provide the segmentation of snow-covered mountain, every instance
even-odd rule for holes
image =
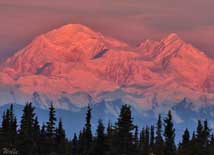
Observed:
[[[134,48],[123,42],[103,35],[85,26],[77,24],[69,24],[37,37],[31,43],[1,64],[0,73],[0,95],[5,97],[0,99],[1,103],[15,102],[22,103],[27,100],[32,100],[39,106],[46,107],[52,100],[57,108],[68,109],[76,109],[73,107],[81,107],[89,103],[112,102],[119,99],[124,103],[128,103],[136,105],[145,109],[150,109],[155,107],[174,106],[185,98],[191,101],[195,107],[201,107],[214,105],[214,60],[210,59],[201,51],[184,41],[177,35],[173,33],[158,41],[150,40],[141,43],[138,47]]]

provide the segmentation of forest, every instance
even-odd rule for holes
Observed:
[[[178,144],[175,141],[176,132],[173,121],[171,110],[163,119],[161,115],[157,118],[157,123],[151,126],[146,126],[139,128],[133,121],[131,107],[128,105],[122,105],[117,120],[113,123],[109,121],[108,125],[105,126],[101,119],[98,121],[97,129],[92,129],[91,124],[93,110],[89,105],[87,109],[85,119],[85,125],[79,131],[79,133],[74,133],[73,137],[70,139],[66,136],[62,121],[60,118],[56,118],[56,111],[52,103],[49,108],[49,118],[46,123],[40,124],[36,115],[34,106],[30,103],[26,103],[24,107],[20,122],[17,122],[17,119],[14,113],[13,104],[2,114],[2,119],[0,131],[0,154],[5,155],[214,155],[214,135],[206,120],[198,120],[198,125],[194,132],[190,133],[188,129],[184,130],[181,140]]]

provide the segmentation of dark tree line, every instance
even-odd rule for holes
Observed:
[[[20,124],[18,127],[16,117],[13,111],[13,105],[3,113],[2,122],[0,130],[0,154],[39,155],[214,155],[214,136],[212,133],[207,121],[198,121],[197,129],[191,135],[188,129],[185,129],[181,142],[177,145],[175,143],[175,133],[176,135],[171,112],[169,111],[166,117],[162,119],[161,115],[159,115],[157,122],[154,126],[146,126],[141,129],[133,123],[131,108],[129,105],[122,105],[118,119],[113,125],[110,121],[106,128],[101,120],[98,121],[98,125],[95,133],[93,136],[91,125],[92,110],[90,106],[88,106],[86,114],[85,124],[82,130],[78,134],[74,134],[72,140],[68,140],[66,137],[65,131],[63,127],[63,123],[61,119],[57,120],[55,109],[51,103],[49,110],[49,117],[48,121],[40,126],[38,119],[35,113],[35,109],[31,103],[27,103],[23,110]]]

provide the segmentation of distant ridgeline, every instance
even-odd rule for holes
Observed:
[[[92,119],[93,110],[90,105],[85,109],[86,115],[84,113],[81,115],[85,116],[85,121],[81,122],[82,126],[77,133],[74,133],[72,139],[67,138],[64,127],[63,122],[61,118],[57,119],[57,113],[53,105],[50,105],[47,120],[47,122],[40,124],[35,107],[30,103],[26,103],[21,114],[20,124],[15,115],[15,110],[21,110],[11,105],[5,110],[2,113],[2,118],[0,132],[0,154],[7,155],[17,154],[20,155],[178,155],[214,155],[214,135],[206,120],[202,121],[198,120],[197,127],[192,133],[186,128],[183,132],[180,143],[176,144],[175,140],[176,132],[173,120],[173,115],[170,110],[164,118],[160,115],[154,124],[145,126],[141,128],[136,125],[132,114],[132,108],[128,105],[121,105],[118,116],[114,123],[109,121],[106,126],[102,119],[98,119],[97,126],[93,128]],[[71,120],[69,124],[74,124]],[[79,119],[78,117],[71,119]]]

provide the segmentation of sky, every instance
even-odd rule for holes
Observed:
[[[128,42],[130,45],[137,46],[138,44],[146,39],[159,39],[170,33],[176,33],[186,41],[205,52],[209,57],[214,57],[214,15],[213,11],[214,5],[214,0],[87,0],[8,0],[0,0],[0,63],[7,58],[32,41],[32,39],[39,35],[58,27],[72,23],[79,23],[90,27],[94,30],[115,38],[121,40]]]

